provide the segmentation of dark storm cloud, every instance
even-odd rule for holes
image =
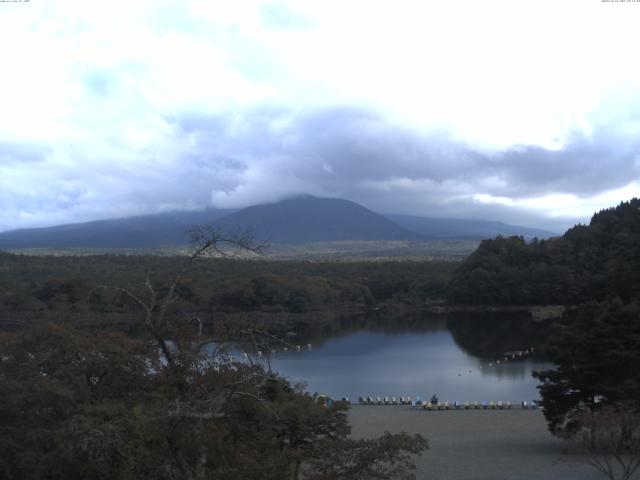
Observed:
[[[442,181],[473,166],[475,161],[463,148],[440,136],[422,136],[391,124],[372,112],[349,108],[338,108],[308,114],[296,115],[282,109],[262,109],[244,117],[187,115],[174,120],[185,134],[196,137],[200,151],[223,153],[226,158],[235,158],[247,167],[266,163],[272,168],[285,170],[306,181],[322,186],[328,183],[346,185],[363,181],[380,181],[399,176],[409,178]]]
[[[512,149],[501,155],[497,163],[497,172],[503,173],[512,187],[507,193],[517,196],[528,195],[537,195],[543,192],[564,192],[579,195],[590,195],[625,185],[631,180],[640,178],[640,140],[620,137],[613,132],[598,131],[590,138],[583,135],[575,135],[561,150],[550,150],[539,147],[521,147]]]
[[[39,144],[0,143],[0,165],[13,166],[0,181],[4,191],[0,196],[7,215],[0,229],[22,226],[51,224],[214,205],[221,207],[242,207],[302,193],[351,199],[379,212],[429,216],[488,219],[560,230],[577,219],[552,220],[540,205],[530,206],[518,200],[536,198],[549,194],[573,194],[586,199],[640,179],[640,137],[624,135],[604,124],[589,135],[575,133],[561,149],[552,150],[533,146],[518,146],[502,152],[487,153],[456,141],[445,133],[424,133],[395,124],[374,111],[354,108],[335,108],[297,113],[285,108],[262,108],[249,111],[212,115],[185,113],[164,118],[169,130],[161,145],[133,158],[87,158],[82,151],[56,151]],[[34,161],[41,162],[39,169],[27,166]]]
[[[375,112],[352,108],[337,108],[300,114],[276,108],[257,110],[245,115],[185,115],[174,120],[182,133],[196,139],[197,159],[211,165],[212,171],[224,171],[224,196],[216,196],[212,187],[214,201],[233,206],[272,200],[294,193],[311,193],[351,198],[377,210],[428,215],[476,216],[511,221],[543,223],[544,213],[492,204],[479,204],[473,195],[487,195],[515,200],[560,193],[589,197],[610,189],[619,188],[640,177],[640,139],[622,135],[605,127],[589,135],[575,133],[561,149],[552,150],[536,146],[518,146],[503,152],[485,153],[455,141],[444,134],[425,135],[393,124]]]

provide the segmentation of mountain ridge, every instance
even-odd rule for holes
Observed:
[[[432,239],[478,239],[502,235],[522,235],[530,238],[536,236],[543,238],[555,235],[551,232],[480,220],[438,219],[405,215],[382,215],[352,201],[336,198],[322,198],[309,195],[301,195],[270,203],[251,206],[238,210],[209,208],[199,211],[179,211],[36,228],[13,230],[0,233],[0,249],[43,248],[74,248],[78,247],[107,248],[150,248],[174,245],[186,245],[189,239],[186,229],[197,224],[208,224],[231,231],[238,229],[250,230],[258,241],[281,244],[298,244],[355,240],[362,241],[388,241],[399,240],[416,241]]]
[[[450,238],[457,235],[461,238],[482,239],[499,235],[506,236],[522,236],[526,238],[546,238],[557,236],[557,233],[543,229],[513,225],[498,221],[429,217],[409,215],[390,214],[385,216],[404,228],[435,238]]]
[[[275,203],[250,206],[229,215],[217,221],[215,225],[229,229],[237,228],[248,229],[260,240],[276,243],[305,243],[350,240],[404,240],[419,239],[420,235],[405,229],[386,218],[352,201],[334,198],[320,198],[306,195],[288,198]]]

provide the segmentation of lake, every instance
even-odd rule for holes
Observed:
[[[326,394],[334,398],[349,397],[354,401],[360,396],[408,396],[428,399],[435,394],[442,401],[501,401],[521,402],[539,398],[536,379],[532,378],[531,371],[552,368],[551,364],[525,357],[504,362],[504,354],[510,346],[497,343],[494,356],[485,352],[482,356],[472,354],[474,344],[465,349],[444,322],[437,322],[421,328],[409,327],[383,328],[367,325],[341,332],[332,332],[331,336],[311,344],[311,349],[306,348],[306,338],[301,337],[302,351],[277,352],[270,360],[273,369],[294,382],[306,381],[309,391]],[[481,327],[482,335],[475,335],[478,344],[498,338],[503,331],[513,332],[512,328],[493,329],[485,325]],[[474,335],[457,335],[473,343]],[[518,347],[527,339],[520,338]],[[502,360],[499,365],[495,362],[498,358]]]

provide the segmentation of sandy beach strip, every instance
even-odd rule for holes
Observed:
[[[394,433],[405,431],[411,434],[420,433],[429,440],[429,450],[416,459],[417,478],[435,480],[595,480],[604,478],[594,468],[585,464],[583,459],[567,442],[555,438],[548,432],[545,420],[540,410],[524,410],[520,408],[509,410],[461,410],[429,411],[413,409],[408,406],[367,406],[353,405],[349,413],[353,438],[365,438],[378,436],[387,431]]]

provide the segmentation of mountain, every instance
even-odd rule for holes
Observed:
[[[257,241],[275,244],[299,244],[319,242],[352,241],[422,240],[433,239],[478,239],[504,235],[546,238],[555,234],[549,232],[487,221],[443,219],[398,215],[383,216],[351,201],[334,198],[321,198],[305,195],[288,198],[278,202],[253,206],[236,211],[210,208],[203,211],[183,211],[116,219],[104,220],[42,228],[23,229],[0,233],[0,249],[39,248],[153,248],[186,244],[189,240],[185,230],[194,225],[213,225],[230,231],[239,230],[249,230]]]
[[[190,240],[185,231],[191,226],[201,224],[209,224],[233,211],[210,208],[202,211],[185,211],[103,220],[41,228],[21,229],[0,233],[0,249],[29,248],[63,248],[67,247],[120,248],[144,248],[186,244]]]
[[[217,221],[216,225],[230,230],[237,229],[249,229],[258,240],[274,243],[303,243],[354,240],[411,240],[419,239],[420,235],[399,226],[390,220],[354,202],[342,199],[330,198],[320,198],[306,195],[289,198],[275,203],[253,206],[240,210]]]
[[[197,212],[175,212],[118,219],[105,220],[43,228],[24,229],[0,233],[0,249],[84,247],[103,248],[149,248],[173,245],[185,245],[189,240],[184,231],[194,224],[212,224],[228,231],[249,230],[257,241],[271,243],[303,243],[348,240],[406,240],[419,239],[420,235],[402,228],[384,217],[348,200],[298,196],[273,203],[254,206],[237,211],[213,209]]]
[[[498,235],[507,236],[522,236],[526,238],[550,238],[558,234],[550,231],[506,224],[501,222],[481,220],[436,218],[402,215],[386,215],[386,217],[405,229],[434,238],[457,238],[482,239],[494,237]]]

